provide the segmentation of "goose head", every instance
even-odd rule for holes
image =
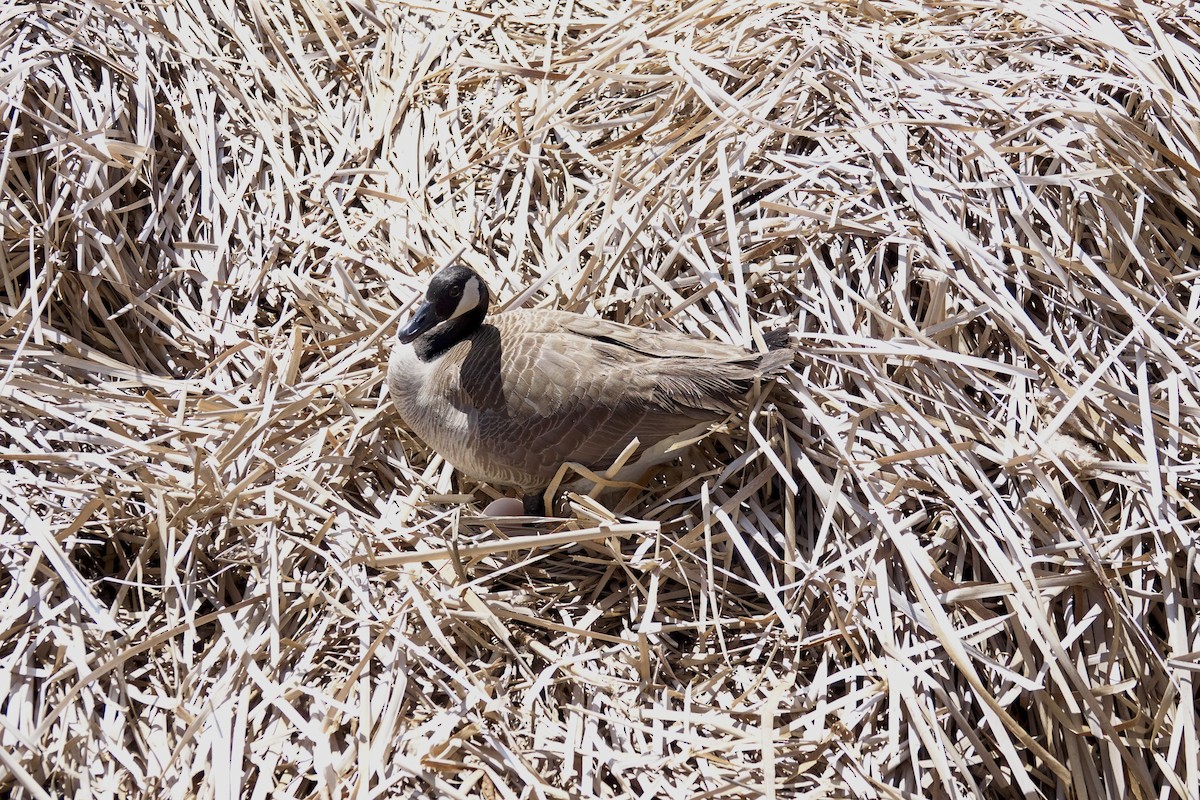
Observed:
[[[401,344],[412,344],[423,361],[434,357],[448,348],[472,335],[481,325],[488,309],[490,295],[485,283],[474,271],[464,266],[455,264],[442,269],[430,280],[425,299],[407,323],[397,332],[397,338]]]

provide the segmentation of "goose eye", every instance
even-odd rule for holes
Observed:
[[[456,286],[451,288],[449,293],[451,297],[456,298],[461,297],[463,290],[461,286]]]

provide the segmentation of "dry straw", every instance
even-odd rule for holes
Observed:
[[[0,520],[0,788],[15,797],[482,798],[986,797],[1197,798],[1200,776],[1196,706],[1200,248],[1200,6],[1187,2],[973,2],[709,0],[698,3],[283,2],[53,0],[0,7]],[[782,386],[636,489],[566,500],[567,518],[537,532],[479,516],[499,490],[457,476],[397,421],[381,381],[390,338],[433,268],[460,254],[507,303],[555,307],[754,346],[764,330],[789,325],[802,352]]]

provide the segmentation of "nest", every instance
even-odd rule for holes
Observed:
[[[1196,710],[1200,246],[1200,12],[1195,4],[784,2],[505,4],[50,2],[0,10],[0,306],[0,787],[14,797],[787,797],[1193,797],[1200,782]],[[777,387],[634,489],[564,499],[565,517],[534,531],[481,514],[505,490],[457,474],[397,420],[382,379],[392,335],[436,268],[457,257],[481,273],[504,304],[558,308],[755,347],[765,330],[788,327],[801,355]]]

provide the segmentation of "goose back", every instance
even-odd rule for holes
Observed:
[[[605,470],[635,436],[642,450],[722,418],[742,405],[755,380],[778,372],[793,359],[790,349],[756,354],[731,345],[647,330],[564,312],[540,310],[514,310],[490,316],[474,334],[444,351],[436,360],[422,361],[410,345],[396,345],[389,367],[389,389],[406,424],[457,468],[478,478],[531,491],[546,487],[564,461],[575,461],[595,470]]]

